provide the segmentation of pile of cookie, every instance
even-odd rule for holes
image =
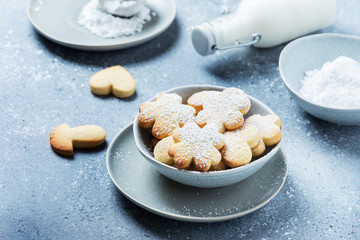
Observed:
[[[256,114],[244,119],[244,115],[250,111],[251,101],[244,91],[236,88],[228,88],[222,91],[205,91],[197,92],[187,99],[187,104],[182,104],[182,99],[180,95],[163,93],[157,95],[154,101],[141,104],[139,108],[138,123],[141,127],[150,129],[152,134],[151,142],[153,146],[154,158],[163,163],[183,169],[202,171],[215,171],[238,167],[249,163],[255,157],[259,157],[264,153],[266,148],[278,144],[281,139],[281,127],[280,118],[276,115],[269,115],[263,116]]]

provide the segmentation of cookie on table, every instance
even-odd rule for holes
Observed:
[[[108,95],[112,93],[115,97],[122,98],[130,97],[135,91],[136,85],[135,81],[128,71],[124,68],[119,65],[104,69],[96,73],[90,78],[89,82],[90,88],[93,93],[97,95]]]
[[[138,122],[141,127],[146,128],[151,128],[153,136],[158,139],[162,139],[171,135],[173,131],[183,126],[189,122],[193,122],[196,112],[194,108],[188,105],[182,104],[182,99],[179,95],[175,94],[171,94],[161,93],[156,98],[154,102],[146,102],[140,105],[139,109]]]
[[[62,124],[53,129],[50,135],[50,144],[53,150],[57,153],[64,156],[73,156],[74,148],[90,148],[95,147],[101,145],[105,141],[106,135],[104,129],[99,126],[95,125],[86,125],[75,127],[71,127],[67,124]]]
[[[212,166],[216,166],[220,163],[221,159],[221,155],[219,151],[224,145],[224,136],[220,133],[218,131],[216,126],[212,124],[207,125],[203,128],[200,128],[196,123],[186,123],[183,128],[176,129],[172,135],[175,143],[171,145],[168,151],[169,156],[173,158],[176,167],[180,169],[187,169],[194,162],[195,169],[199,171],[208,171]]]
[[[244,115],[250,110],[251,104],[250,100],[246,94],[242,90],[235,88],[227,88],[218,94],[212,93],[198,93],[198,95],[194,94],[194,99],[200,99],[201,96],[206,95],[210,95],[204,101],[198,100],[194,102],[190,96],[190,103],[197,102],[201,104],[202,110],[199,111],[195,119],[196,123],[201,127],[203,127],[208,124],[215,124],[219,132],[223,133],[227,130],[233,130],[240,127],[243,123],[244,119],[243,115]],[[200,105],[194,105],[199,109],[200,109]]]

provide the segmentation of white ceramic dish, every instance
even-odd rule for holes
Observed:
[[[106,160],[107,169],[112,180],[121,193],[130,200],[139,206],[153,213],[169,218],[183,221],[194,222],[214,222],[227,220],[246,215],[262,207],[275,197],[282,187],[285,181],[287,173],[287,163],[286,158],[281,149],[274,155],[264,167],[248,178],[238,183],[223,188],[205,189],[196,188],[177,183],[165,177],[156,170],[151,165],[139,152],[135,144],[132,124],[129,124],[116,135],[110,144],[107,151]]]
[[[299,93],[301,86],[301,81],[304,77],[305,72],[309,70],[320,69],[325,62],[334,60],[340,56],[346,56],[360,62],[360,38],[346,35],[329,33],[331,34],[320,34],[307,36],[293,41],[286,46],[281,52],[279,60],[279,68],[281,76],[288,90],[301,108],[302,108],[314,116],[324,120],[339,124],[350,125],[360,125],[360,109],[341,109],[325,107],[303,98]]]
[[[117,4],[115,8],[113,4],[114,0],[98,0],[101,9],[106,12],[119,16],[126,17],[131,17],[136,14],[140,12],[143,7],[144,7],[146,0],[128,1],[131,3],[129,4]],[[123,2],[121,3],[125,3],[127,2]]]
[[[157,170],[164,175],[173,180],[191,186],[203,188],[212,188],[226,186],[233,184],[245,179],[253,174],[266,164],[276,153],[279,149],[279,143],[274,147],[268,149],[263,156],[241,167],[221,171],[207,172],[203,172],[183,170],[178,169],[160,162],[155,159],[151,151],[150,134],[147,129],[141,128],[138,124],[136,115],[133,126],[134,136],[135,142],[140,152],[153,166]],[[184,102],[193,94],[200,91],[209,90],[213,90],[222,91],[225,87],[202,85],[194,85],[190,86],[184,86],[168,90],[166,93],[176,93],[182,97]],[[250,96],[252,107],[245,117],[255,114],[267,115],[268,114],[274,114],[272,110],[260,101]],[[148,101],[152,101],[155,99],[153,98]]]
[[[82,7],[91,0],[78,0],[74,1],[70,0],[29,0],[27,8],[27,14],[30,21],[38,32],[50,40],[67,47],[84,50],[101,51],[122,49],[134,46],[148,41],[157,36],[167,29],[174,20],[176,13],[176,9],[175,0],[148,0],[146,5],[157,14],[151,21],[145,24],[141,32],[130,36],[111,39],[99,37],[91,33],[76,22]]]

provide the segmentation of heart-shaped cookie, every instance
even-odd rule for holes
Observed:
[[[124,68],[118,65],[118,66],[109,67],[96,73],[90,78],[89,82],[90,88],[93,93],[97,95],[108,95],[112,93],[115,97],[121,98],[125,98],[131,96],[135,91],[136,85],[135,81],[128,71]]]

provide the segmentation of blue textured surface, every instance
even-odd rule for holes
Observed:
[[[147,238],[168,239],[308,239],[360,239],[360,152],[359,143],[360,127],[336,125],[316,119],[299,108],[286,90],[278,71],[278,55],[285,45],[270,49],[247,48],[204,58],[196,54],[190,42],[191,26],[220,15],[219,2],[182,0],[177,2],[177,18],[169,29],[159,37],[138,47],[115,52],[90,52],[78,51],[62,47],[45,39],[35,32],[26,16],[26,1],[2,1],[1,5],[3,10],[0,16],[0,130],[0,239],[142,239]],[[76,151],[73,159],[63,158],[53,153],[49,145],[49,134],[53,128],[62,123],[73,125],[98,124],[107,131],[108,144],[119,130],[132,120],[140,103],[148,99],[158,92],[187,84],[207,84],[238,87],[267,104],[281,117],[283,128],[283,150],[288,155],[289,167],[288,178],[282,190],[269,204],[257,211],[244,217],[220,223],[204,224],[185,223],[156,216],[136,206],[120,194],[109,178],[105,164],[106,145],[90,151]],[[113,97],[97,97],[91,94],[88,84],[89,77],[100,69],[117,64],[123,65],[133,76],[137,83],[136,95],[123,101]],[[356,0],[340,1],[339,15],[335,23],[322,31],[350,34],[359,36],[360,6]],[[235,6],[236,1],[221,1],[230,7]]]

